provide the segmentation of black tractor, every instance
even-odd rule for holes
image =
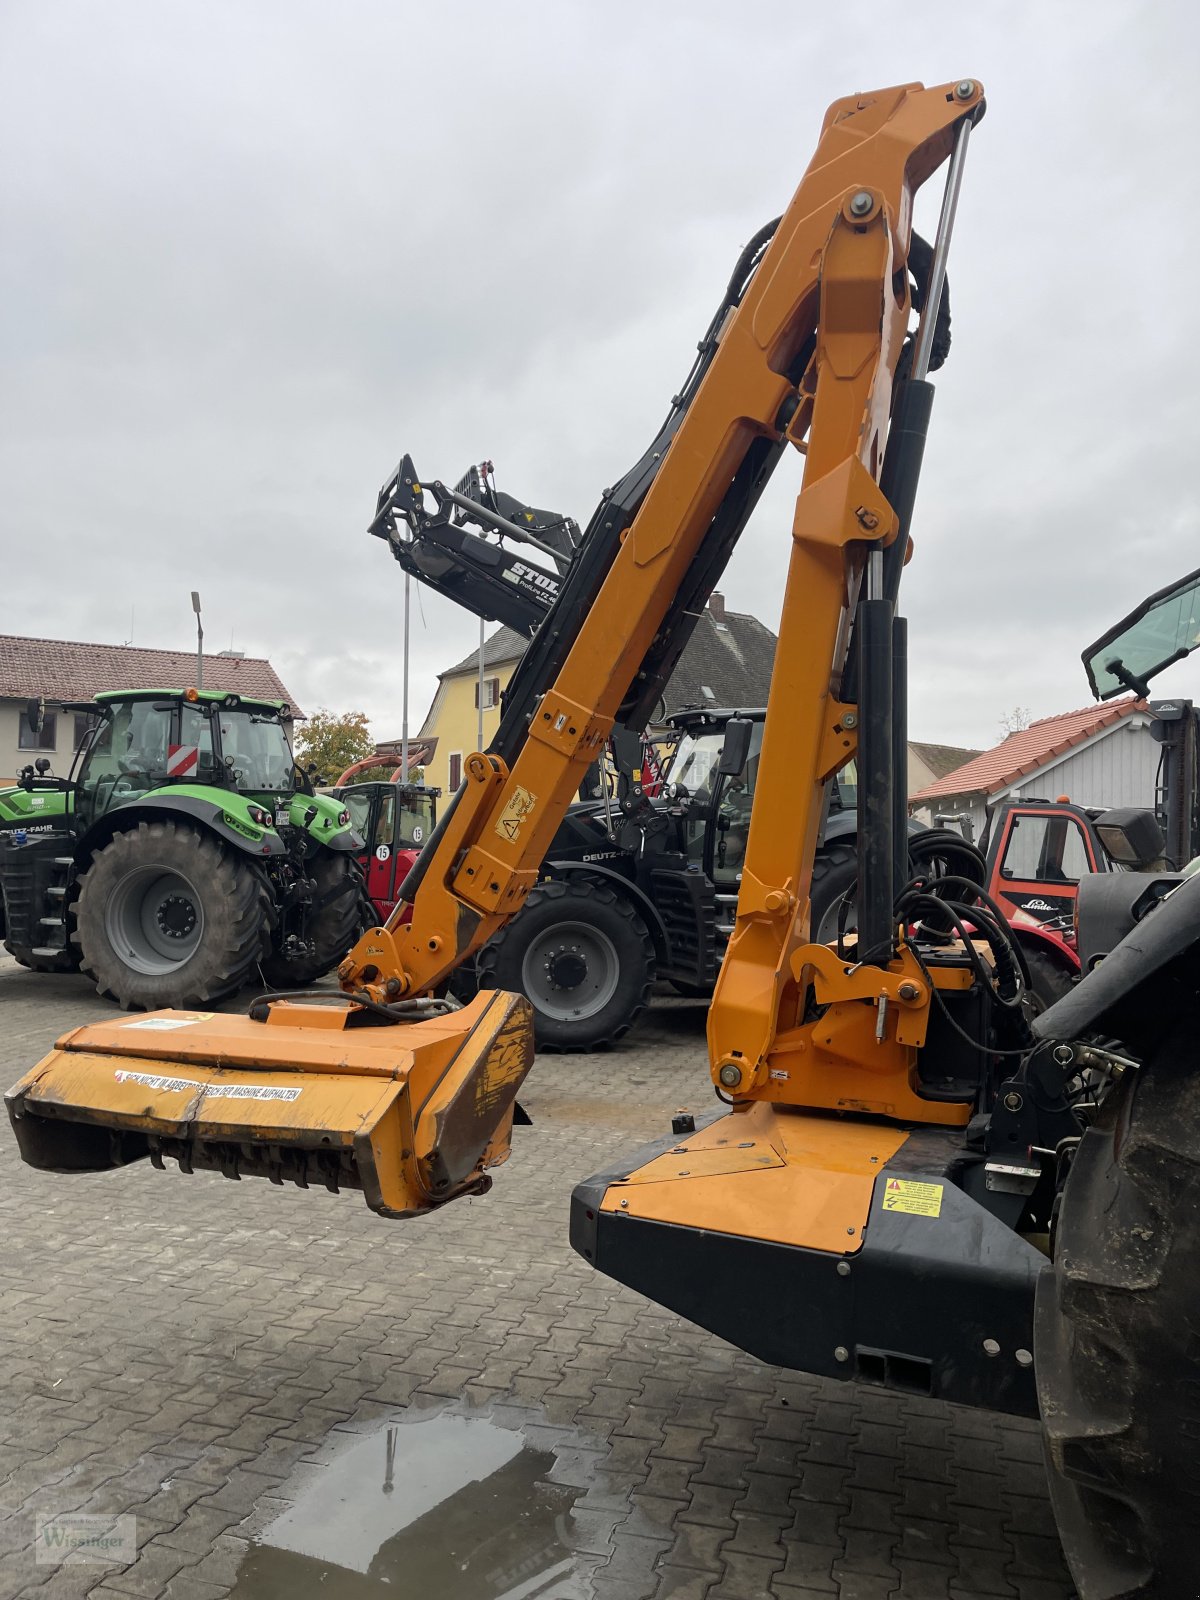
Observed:
[[[665,778],[653,797],[624,774],[616,797],[579,801],[568,811],[521,912],[480,952],[465,985],[520,991],[534,1004],[538,1044],[564,1050],[589,1050],[613,1044],[643,1012],[656,979],[667,980],[683,996],[709,995],[733,927],[762,740],[765,710],[714,708],[681,711],[666,719],[673,751],[665,765]],[[827,943],[855,927],[853,893],[858,875],[855,767],[850,763],[833,783],[812,885],[812,938]],[[971,844],[942,830],[915,829],[909,845],[913,858],[982,880],[982,859]]]

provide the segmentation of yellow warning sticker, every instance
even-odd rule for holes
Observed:
[[[495,826],[495,830],[499,836],[511,842],[516,841],[525,820],[532,812],[537,802],[537,797],[530,791],[518,785],[514,789]]]
[[[944,1185],[891,1178],[885,1183],[882,1204],[884,1210],[933,1217],[940,1216]]]

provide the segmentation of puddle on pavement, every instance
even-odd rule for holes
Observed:
[[[302,1465],[303,1483],[294,1493],[286,1483],[273,1493],[291,1501],[289,1508],[261,1532],[240,1565],[230,1600],[363,1600],[384,1596],[397,1600],[588,1600],[590,1564],[569,1549],[572,1504],[582,1491],[546,1480],[556,1461],[552,1449],[528,1447],[521,1429],[501,1426],[487,1417],[444,1412],[383,1424],[368,1433],[344,1433],[346,1444],[326,1466]]]

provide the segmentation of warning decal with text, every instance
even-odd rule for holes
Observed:
[[[537,802],[537,797],[530,791],[520,785],[516,785],[495,826],[495,832],[502,838],[514,843],[518,838],[524,821],[532,812]]]
[[[889,1178],[884,1185],[882,1204],[883,1210],[933,1217],[940,1216],[944,1185],[893,1178]]]

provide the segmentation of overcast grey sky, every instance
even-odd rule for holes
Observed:
[[[188,590],[202,590],[208,643],[270,656],[305,708],[365,709],[378,737],[400,734],[401,571],[366,530],[378,485],[406,449],[424,475],[453,481],[471,460],[494,459],[499,487],[586,520],[600,491],[640,452],[680,381],[741,244],[792,195],[830,100],[859,88],[980,76],[990,109],[973,140],[951,262],[955,347],[939,388],[903,602],[911,620],[913,737],[988,745],[1016,703],[1040,716],[1087,702],[1079,649],[1137,598],[1200,563],[1200,499],[1196,486],[1196,6],[1177,2],[746,6],[661,3],[404,4],[404,0],[3,0],[0,4],[0,444],[3,574],[0,631],[185,649],[194,637]],[[725,575],[727,603],[776,625],[800,457],[787,458]],[[474,647],[477,622],[428,592],[414,609],[412,725],[419,726],[440,670]],[[1185,665],[1163,690],[1200,695],[1200,670]]]

